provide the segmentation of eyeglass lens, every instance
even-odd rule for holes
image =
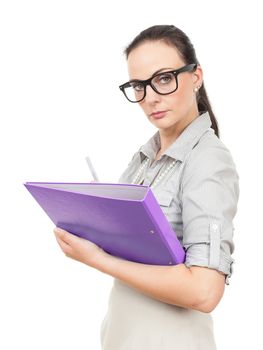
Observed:
[[[158,92],[162,94],[167,94],[171,93],[177,89],[177,81],[175,77],[172,73],[164,73],[166,72],[157,75],[151,79],[151,84],[157,91]],[[125,87],[125,93],[127,97],[130,101],[137,102],[143,99],[145,94],[145,90],[146,88],[143,84],[138,81],[139,82],[130,82],[130,86]]]

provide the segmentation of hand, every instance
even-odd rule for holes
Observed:
[[[81,238],[66,231],[60,228],[56,227],[54,231],[56,239],[60,247],[66,256],[88,265],[92,267],[96,267],[96,263],[98,260],[100,255],[104,253],[103,249],[102,249],[91,241]]]

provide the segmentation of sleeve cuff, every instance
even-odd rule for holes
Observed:
[[[218,270],[219,271],[226,275],[225,283],[229,286],[229,279],[233,273],[233,265],[235,261],[231,256],[227,256],[224,252],[219,250],[219,256],[214,255],[214,246],[209,243],[197,243],[199,244],[194,244],[187,248],[185,264],[187,267],[192,266],[200,266]]]

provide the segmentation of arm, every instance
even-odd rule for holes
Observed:
[[[186,308],[189,308],[204,312],[211,312],[219,302],[224,292],[225,280],[224,275],[215,270],[210,269],[203,267],[193,266],[189,268],[182,264],[171,266],[166,266],[150,265],[121,260],[106,253],[98,260],[96,268],[102,272],[106,273],[120,280],[128,285],[153,298],[169,304],[171,304]]]
[[[224,290],[225,279],[223,275],[214,270],[203,267],[193,266],[189,268],[182,264],[171,266],[167,266],[149,265],[127,261],[110,255],[105,252],[93,243],[73,235],[63,230],[59,231],[55,230],[55,235],[60,246],[67,256],[86,264],[118,279],[130,286],[151,297],[160,301],[182,307],[189,308],[204,312],[211,312],[216,306],[222,297]]]

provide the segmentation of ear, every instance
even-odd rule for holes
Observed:
[[[202,85],[203,79],[203,73],[202,69],[200,65],[198,65],[196,69],[192,74],[193,81],[194,87]]]

